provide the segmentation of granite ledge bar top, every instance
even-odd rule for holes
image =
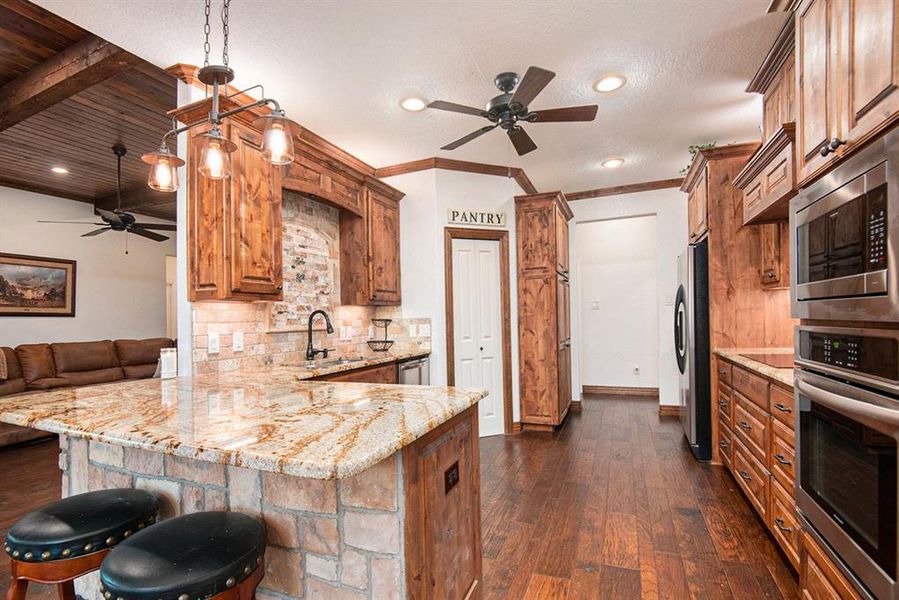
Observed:
[[[65,389],[0,398],[0,421],[91,440],[190,458],[303,477],[322,479],[346,478],[366,470],[486,397],[486,391],[439,387],[303,381],[294,367],[283,367],[170,379],[149,379]]]
[[[360,358],[349,363],[339,364],[323,364],[329,359],[318,359],[314,362],[321,364],[310,367],[306,361],[282,366],[295,369],[301,379],[310,379],[373,366],[425,357],[431,353],[426,347],[418,350],[404,352],[384,353],[376,355],[343,357],[332,357],[332,359],[345,358]]]
[[[787,354],[791,355],[795,352],[793,348],[726,348],[715,350],[715,354],[758,374],[793,388],[794,380],[794,374],[793,369],[783,369],[775,368],[741,355],[748,354]]]

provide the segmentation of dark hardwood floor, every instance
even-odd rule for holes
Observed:
[[[594,397],[583,400],[583,412],[571,414],[561,432],[481,439],[482,522],[484,565],[484,598],[720,599],[799,598],[797,578],[725,469],[696,463],[687,447],[677,418],[659,418],[656,401],[630,397]]]
[[[560,433],[485,438],[481,440],[484,600],[497,598],[710,599],[798,598],[797,580],[725,469],[699,464],[689,454],[677,419],[658,417],[656,400],[620,397],[585,398],[582,413],[572,413]],[[23,513],[60,496],[57,443],[53,441],[0,452],[0,536]],[[27,598],[56,598],[53,588],[32,585]],[[0,595],[8,588],[9,563],[0,560]]]

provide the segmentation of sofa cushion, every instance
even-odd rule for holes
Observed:
[[[57,376],[50,344],[24,344],[16,347],[15,351],[20,365],[27,389],[35,389],[44,390],[69,385],[68,381]]]
[[[126,378],[130,379],[151,378],[155,373],[161,349],[174,347],[174,341],[168,338],[151,338],[142,340],[122,339],[115,341],[115,348]]]
[[[26,389],[26,385],[18,358],[14,350],[8,347],[0,347],[0,354],[2,354],[6,369],[6,377],[0,380],[0,396],[4,396],[21,392]]]
[[[113,342],[109,340],[102,341],[63,343],[56,343],[50,344],[54,361],[57,377],[64,379],[71,385],[77,386],[116,381],[123,379],[124,377]]]

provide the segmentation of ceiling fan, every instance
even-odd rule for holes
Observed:
[[[176,225],[168,224],[138,222],[134,215],[121,210],[122,159],[127,152],[124,145],[117,143],[111,148],[117,159],[117,182],[116,186],[117,208],[112,211],[94,207],[95,214],[100,217],[103,223],[89,223],[74,221],[54,221],[42,220],[38,223],[54,223],[88,225],[96,225],[101,227],[84,234],[80,237],[89,237],[98,235],[108,231],[125,231],[158,242],[167,241],[168,237],[150,230],[176,231]]]
[[[556,73],[531,65],[520,82],[517,74],[512,72],[499,73],[494,80],[495,85],[502,93],[489,101],[483,109],[437,100],[427,105],[430,108],[478,116],[488,119],[492,123],[442,147],[441,150],[453,150],[499,127],[505,130],[518,155],[524,155],[536,149],[537,145],[518,122],[540,123],[553,122],[585,122],[594,120],[598,109],[597,105],[570,107],[531,111],[527,107],[555,76]]]

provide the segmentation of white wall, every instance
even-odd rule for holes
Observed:
[[[90,204],[0,186],[0,252],[41,256],[76,260],[76,317],[0,317],[0,346],[14,346],[24,343],[153,337],[166,335],[165,256],[176,253],[174,235],[167,242],[159,243],[132,235],[128,236],[129,255],[125,255],[125,234],[111,232],[88,238],[79,237],[92,228],[61,224],[38,224],[37,220],[70,220],[97,221]],[[160,221],[156,219],[140,217],[141,221]]]
[[[687,214],[686,195],[675,188],[571,202],[574,215],[571,239],[572,264],[577,265],[579,227],[575,224],[628,217],[656,215],[656,273],[658,328],[658,383],[661,405],[677,405],[678,371],[675,363],[672,320],[674,296],[677,285],[677,258],[687,247]],[[581,283],[576,269],[572,274],[572,334],[573,362],[572,375],[574,396],[579,397],[584,376],[580,372],[580,356],[584,335],[582,331],[579,300]]]
[[[579,309],[581,340],[580,367],[581,385],[657,388],[659,383],[659,315],[656,279],[657,269],[656,215],[576,223],[576,268],[579,285]]]
[[[386,182],[406,193],[400,205],[400,214],[403,318],[427,317],[431,319],[431,385],[445,385],[447,380],[444,261],[444,229],[447,225],[447,208],[475,210],[506,212],[510,251],[511,343],[513,421],[519,421],[518,337],[515,217],[514,196],[524,193],[514,180],[501,177],[434,169],[387,178]]]

